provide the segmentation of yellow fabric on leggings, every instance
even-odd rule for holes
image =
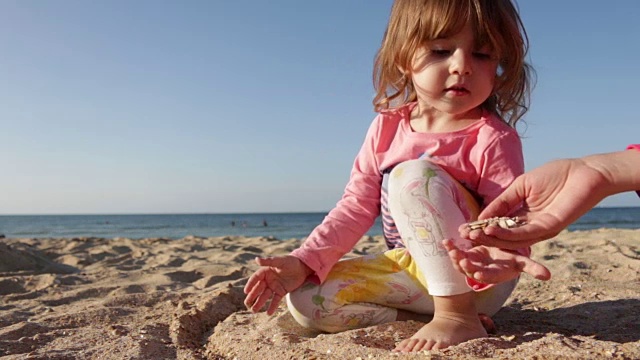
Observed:
[[[361,257],[339,262],[335,265],[326,281],[337,281],[341,283],[340,288],[336,294],[335,298],[338,303],[370,302],[375,303],[385,303],[381,297],[387,297],[389,292],[393,290],[395,282],[393,274],[403,271],[409,274],[416,284],[427,294],[426,280],[405,248],[397,248],[378,255]]]

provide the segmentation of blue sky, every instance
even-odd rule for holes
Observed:
[[[286,0],[150,1],[5,0],[0,2],[0,144],[0,214],[191,213],[322,211],[331,209],[342,194],[354,159],[373,116],[372,62],[386,25],[391,1],[331,0],[319,2]],[[530,111],[518,129],[522,133],[527,170],[553,159],[620,150],[628,144],[640,142],[639,100],[640,2],[633,0],[600,1],[590,0],[520,0],[519,7],[531,41],[530,60],[538,74]],[[630,192],[604,200],[603,206],[636,206],[640,204]]]

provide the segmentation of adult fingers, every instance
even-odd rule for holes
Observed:
[[[514,235],[514,229],[519,229],[524,226],[529,226],[529,218],[530,212],[523,209],[514,212],[509,211],[505,212],[499,212],[500,215],[484,216],[482,213],[478,218],[479,220],[505,216],[516,217],[518,218],[518,223],[524,225],[520,225],[516,228],[505,229],[497,225],[489,225],[480,229],[471,229],[468,223],[462,223],[458,229],[460,237],[474,241],[479,238],[483,239],[483,235],[487,235],[499,238],[505,240],[516,240],[516,237],[521,235]],[[525,233],[531,232],[530,227],[525,229]],[[540,231],[539,227],[535,226],[536,231]]]
[[[475,230],[469,233],[468,238],[475,243],[485,245],[508,249],[516,249],[530,246],[542,240],[544,238],[538,235],[541,230],[534,228],[525,228],[530,225],[523,225],[522,227],[509,229],[504,229],[493,226],[489,226],[483,230]]]
[[[468,239],[471,231],[468,227],[466,223],[462,224],[458,227],[459,234],[463,239]]]
[[[507,216],[521,205],[525,199],[524,184],[520,176],[504,191],[482,210],[478,217],[480,219],[485,219],[493,217]]]

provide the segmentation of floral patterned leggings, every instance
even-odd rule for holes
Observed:
[[[329,332],[337,332],[395,321],[399,309],[421,314],[434,314],[433,296],[448,296],[472,291],[463,275],[454,269],[441,242],[445,239],[453,239],[458,247],[470,247],[471,243],[458,237],[458,226],[477,217],[478,207],[471,195],[455,180],[441,168],[427,160],[412,160],[400,164],[391,172],[388,185],[390,211],[406,248],[390,249],[382,254],[369,255],[340,261],[332,269],[324,283],[319,285],[308,282],[287,296],[288,307],[293,317],[303,326]],[[489,287],[476,293],[478,312],[494,315],[502,306],[517,284],[517,280]]]

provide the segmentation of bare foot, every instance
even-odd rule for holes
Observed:
[[[410,338],[400,342],[393,351],[396,352],[414,352],[424,350],[437,350],[446,348],[450,346],[459,344],[465,341],[488,336],[486,331],[482,323],[477,315],[472,316],[449,312],[440,312],[434,316],[433,320],[424,326]]]

